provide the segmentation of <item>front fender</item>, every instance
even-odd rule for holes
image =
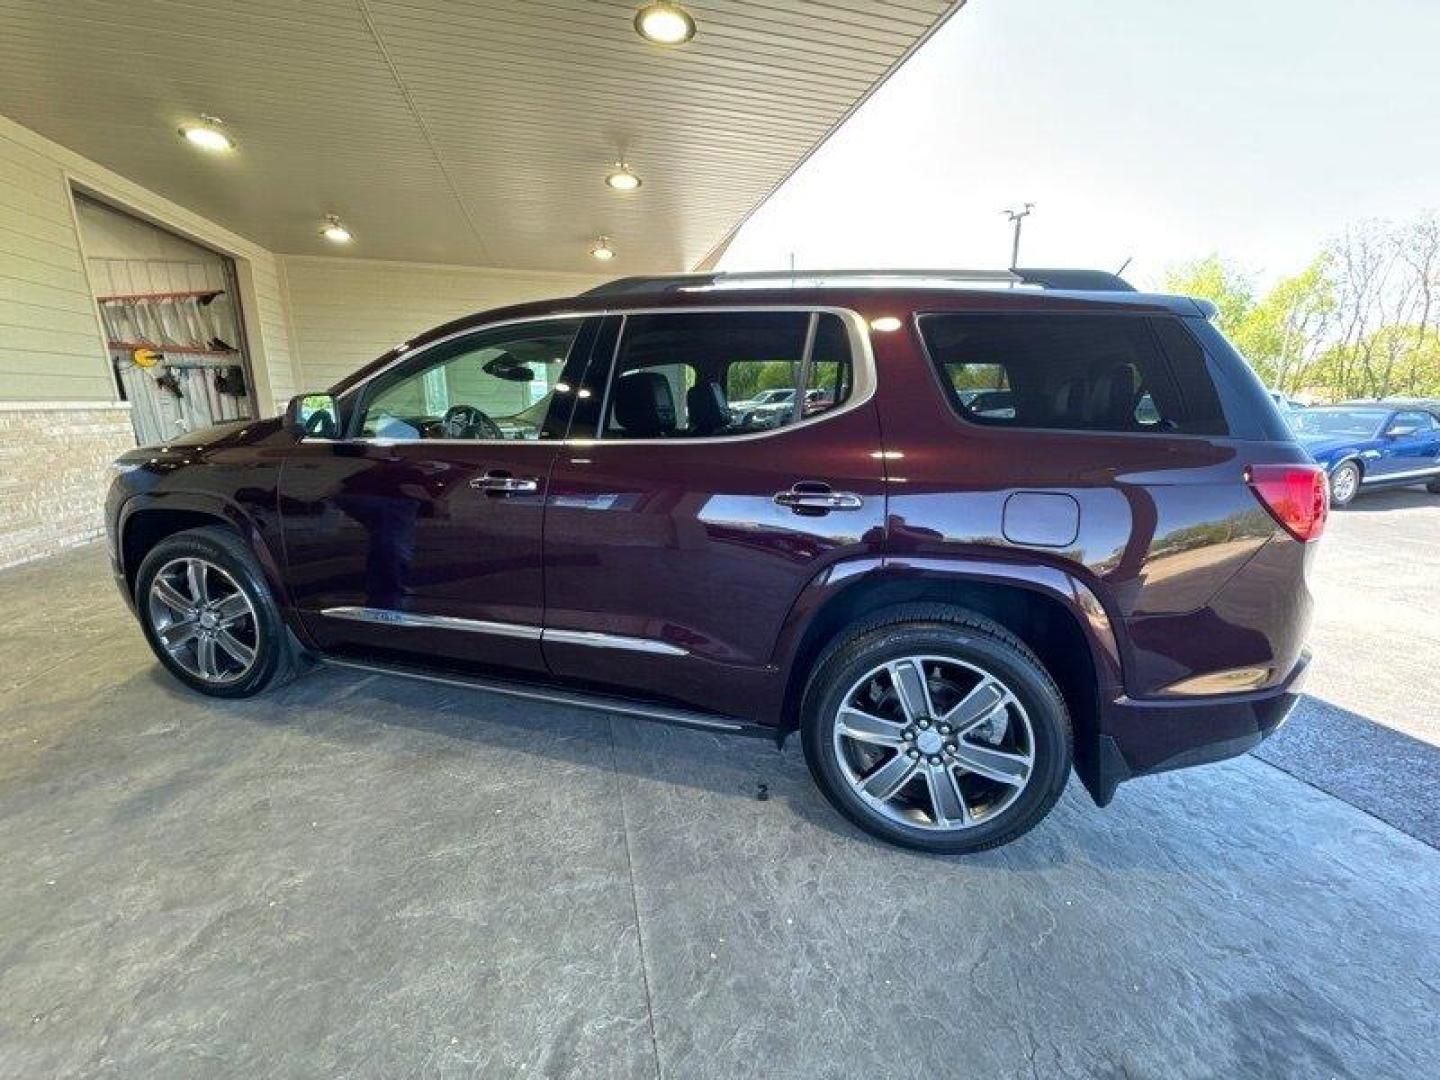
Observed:
[[[226,524],[236,531],[255,556],[270,588],[292,628],[296,622],[290,615],[291,607],[280,558],[268,539],[264,528],[246,508],[233,500],[218,494],[184,490],[141,492],[132,496],[121,505],[117,518],[115,559],[127,588],[132,586],[139,560],[133,560],[137,565],[127,565],[127,532],[147,514],[179,512],[211,518],[218,524]]]

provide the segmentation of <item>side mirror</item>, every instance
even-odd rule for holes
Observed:
[[[330,439],[338,438],[340,431],[340,415],[338,405],[334,396],[328,393],[309,393],[294,396],[288,404],[284,416],[285,429],[297,437],[312,437]]]

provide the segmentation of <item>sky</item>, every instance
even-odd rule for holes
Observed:
[[[1029,200],[1036,208],[1024,224],[1020,265],[1119,268],[1138,286],[1157,286],[1170,266],[1215,252],[1240,263],[1261,286],[1304,268],[1327,241],[1354,222],[1375,217],[1399,220],[1440,209],[1440,0],[969,0],[742,228],[719,266],[729,270],[796,268],[909,267],[995,268],[1009,265],[1010,227],[1001,211]]]

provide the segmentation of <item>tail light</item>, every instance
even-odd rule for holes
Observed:
[[[1322,535],[1328,512],[1328,485],[1324,471],[1318,465],[1300,464],[1256,464],[1247,467],[1245,478],[1253,493],[1275,520],[1297,539],[1303,542],[1313,542]]]

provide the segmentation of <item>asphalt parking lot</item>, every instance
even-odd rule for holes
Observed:
[[[261,700],[220,704],[186,693],[160,672],[109,582],[102,549],[92,545],[0,576],[0,1076],[1011,1077],[1409,1077],[1432,1074],[1440,1042],[1440,570],[1440,497],[1404,491],[1367,498],[1333,520],[1315,582],[1321,606],[1310,695],[1289,725],[1255,756],[1124,786],[1109,810],[1097,810],[1074,782],[1048,822],[1013,846],[963,860],[921,856],[873,843],[833,814],[810,782],[794,742],[781,755],[768,745],[325,668]]]

